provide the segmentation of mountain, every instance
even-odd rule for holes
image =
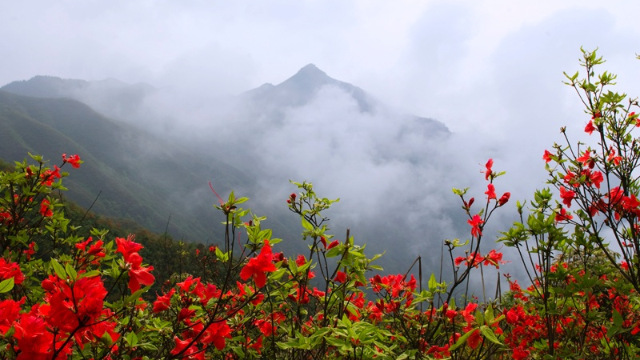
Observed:
[[[120,119],[127,118],[136,113],[145,98],[156,91],[154,87],[145,83],[129,84],[113,78],[97,81],[91,81],[72,79],[63,79],[51,76],[36,76],[28,80],[14,81],[0,88],[2,90],[16,94],[33,97],[48,98],[68,98],[77,100],[88,105],[100,113],[112,118]]]
[[[358,87],[332,78],[313,64],[309,64],[302,68],[293,76],[276,86],[269,84],[265,84],[258,88],[246,92],[240,95],[251,100],[259,105],[277,107],[277,108],[301,106],[309,103],[321,88],[325,86],[334,86],[339,88],[347,93],[354,98],[361,112],[369,112],[373,110],[375,106],[375,100],[371,98],[368,94]]]
[[[257,88],[244,92],[239,96],[257,116],[263,116],[274,119],[282,119],[287,108],[295,108],[304,106],[312,102],[321,90],[327,87],[333,87],[341,90],[356,102],[360,113],[375,114],[386,107],[362,89],[351,84],[331,78],[323,71],[313,64],[308,64],[299,70],[296,74],[277,85],[267,83]],[[423,128],[432,135],[436,133],[449,133],[447,127],[442,123],[433,119],[410,115],[402,115]]]
[[[431,246],[415,239],[440,239],[459,234],[459,223],[467,231],[464,219],[454,219],[459,209],[452,205],[450,187],[460,182],[461,174],[453,173],[455,158],[445,150],[456,147],[445,144],[455,138],[444,124],[436,120],[402,113],[385,105],[357,86],[334,79],[311,63],[278,85],[266,84],[238,95],[214,99],[203,89],[193,89],[192,93],[176,93],[172,87],[155,88],[142,84],[132,85],[114,80],[90,82],[41,76],[7,85],[0,90],[0,159],[23,159],[28,151],[56,160],[63,152],[80,154],[87,163],[70,177],[70,198],[88,207],[102,189],[94,210],[109,216],[131,218],[154,231],[163,232],[171,215],[169,231],[176,237],[205,243],[219,235],[220,216],[211,206],[216,201],[207,184],[209,180],[223,197],[233,189],[237,195],[251,197],[250,208],[259,216],[269,216],[264,226],[273,230],[274,237],[286,239],[284,250],[288,255],[308,250],[307,243],[300,241],[300,220],[290,213],[285,201],[291,192],[298,192],[287,180],[313,182],[320,196],[343,199],[326,215],[331,217],[331,233],[342,239],[348,226],[359,243],[367,242],[369,253],[387,252],[385,268],[403,273],[415,254]]]
[[[28,80],[15,81],[1,87],[0,90],[31,97],[50,98],[68,98],[77,100],[86,104],[100,113],[112,118],[137,124],[141,113],[145,113],[145,99],[151,98],[160,91],[151,85],[144,83],[131,84],[111,78],[99,81],[90,81],[74,79],[63,79],[51,76],[36,76]],[[257,88],[249,90],[239,95],[236,100],[242,105],[243,116],[267,119],[277,123],[283,118],[286,109],[302,107],[311,103],[321,90],[328,87],[333,87],[341,90],[356,102],[360,113],[375,114],[386,106],[357,86],[332,78],[314,64],[307,64],[295,74],[278,85],[266,83]],[[432,135],[438,133],[445,134],[450,132],[444,124],[436,120],[413,115],[401,115],[423,131]]]
[[[130,125],[107,118],[79,101],[66,98],[43,98],[29,97],[0,91],[0,158],[8,161],[25,159],[28,152],[42,155],[53,164],[59,164],[61,153],[79,154],[86,163],[78,170],[69,170],[72,174],[65,182],[70,189],[67,196],[87,209],[97,199],[92,210],[107,216],[131,219],[155,231],[162,233],[167,225],[175,237],[205,242],[213,237],[212,225],[221,221],[212,221],[217,214],[210,205],[216,201],[208,186],[208,181],[214,179],[219,191],[226,192],[234,186],[251,184],[250,178],[237,169],[212,156],[195,155],[174,144],[158,138]]]

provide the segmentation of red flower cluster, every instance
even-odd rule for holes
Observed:
[[[50,203],[47,199],[43,199],[40,206],[40,214],[44,217],[49,217],[53,216],[53,212],[50,207]]]
[[[478,214],[477,214],[472,217],[472,219],[468,220],[469,225],[473,226],[471,231],[473,237],[478,237],[482,235],[481,227],[484,222]]]
[[[73,168],[79,168],[82,161],[81,161],[79,156],[77,155],[70,155],[68,158],[67,155],[63,153],[62,156],[63,164],[65,163],[69,163],[71,164]]]
[[[4,258],[0,258],[0,281],[12,278],[14,279],[14,284],[18,285],[22,283],[25,279],[20,267],[17,263],[13,262],[7,262]]]
[[[277,269],[272,261],[272,250],[268,240],[265,240],[260,253],[257,257],[251,258],[247,264],[242,269],[240,273],[240,278],[245,281],[252,277],[257,287],[262,288],[266,282],[266,273],[276,271]]]
[[[117,252],[122,253],[125,261],[128,265],[129,273],[129,287],[132,293],[140,289],[141,285],[152,285],[156,278],[149,272],[153,270],[153,266],[143,267],[142,264],[143,259],[137,252],[143,248],[142,245],[133,241],[133,236],[129,236],[127,239],[119,238],[115,239],[117,246]]]
[[[60,170],[55,164],[54,166],[54,170],[47,169],[40,174],[40,177],[43,185],[47,186],[51,186],[55,180],[56,179],[60,179],[61,177]]]

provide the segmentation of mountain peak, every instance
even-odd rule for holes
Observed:
[[[313,74],[326,76],[326,73],[318,68],[315,64],[311,63],[310,63],[299,70],[297,74],[304,75],[313,75]]]
[[[278,85],[278,87],[293,88],[297,91],[301,91],[319,88],[321,86],[332,83],[336,83],[337,81],[328,76],[325,72],[321,70],[314,64],[308,64],[302,68],[294,75],[282,83]]]

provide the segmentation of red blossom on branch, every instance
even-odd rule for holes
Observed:
[[[593,126],[593,122],[591,119],[588,124],[586,126],[584,130],[584,131],[590,135],[593,134],[591,133],[597,129]]]
[[[482,235],[481,228],[481,227],[484,222],[481,217],[477,214],[472,217],[472,219],[468,220],[469,225],[473,226],[472,227],[472,231],[471,229],[472,236],[477,237]]]
[[[0,258],[0,281],[8,279],[13,277],[15,285],[21,284],[25,278],[21,270],[19,265],[15,262],[7,262],[4,258]]]
[[[53,212],[50,207],[50,203],[47,199],[43,199],[40,206],[40,214],[44,217],[49,217],[53,216]]]
[[[486,170],[482,172],[485,173],[485,180],[488,180],[489,178],[492,174],[493,159],[489,159],[485,166],[486,168]]]
[[[266,273],[278,270],[272,262],[272,249],[267,239],[265,241],[260,253],[257,257],[251,258],[247,264],[242,269],[240,273],[240,278],[245,281],[252,277],[257,287],[262,288],[266,282]]]
[[[562,198],[563,202],[566,206],[570,208],[572,200],[575,198],[576,194],[574,191],[568,190],[564,187],[560,187],[560,197]]]
[[[495,188],[493,184],[488,184],[488,190],[484,193],[487,195],[488,199],[488,200],[495,199],[496,199],[496,197]]]
[[[55,180],[56,179],[60,179],[61,177],[60,170],[55,164],[54,166],[54,170],[52,170],[48,169],[42,172],[40,176],[43,185],[47,186],[51,186]]]
[[[77,155],[70,155],[68,158],[67,155],[63,153],[62,156],[63,164],[65,163],[69,163],[71,164],[73,168],[79,168],[82,161],[81,161],[79,156]]]
[[[559,211],[557,211],[555,217],[555,221],[556,223],[564,221],[568,221],[574,218],[573,217],[570,213],[569,214],[566,210],[566,209],[561,207]]]
[[[595,159],[591,157],[591,150],[589,147],[583,154],[583,155],[577,158],[576,161],[581,162],[583,166],[587,166],[592,169],[594,168],[595,164]]]
[[[506,204],[509,200],[511,195],[510,192],[505,192],[498,201],[499,206],[502,206]]]

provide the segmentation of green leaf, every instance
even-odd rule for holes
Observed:
[[[80,274],[78,278],[86,278],[100,275],[102,273],[98,270],[94,270]]]
[[[613,312],[613,322],[616,327],[622,327],[623,321],[623,319],[621,315],[618,311],[614,309]]]
[[[137,345],[139,346],[138,347],[144,350],[151,351],[157,351],[158,349],[154,344],[150,343],[141,343]]]
[[[307,230],[312,231],[313,229],[313,225],[306,220],[307,219],[301,218],[301,222],[303,227]]]
[[[129,343],[130,347],[134,347],[137,345],[138,341],[138,339],[135,333],[131,332],[125,336],[126,341]]]
[[[147,292],[151,287],[152,286],[147,286],[137,290],[137,291],[130,295],[124,300],[124,304],[127,305],[131,303],[135,303],[141,296],[142,294]]]
[[[494,318],[494,313],[491,305],[490,303],[485,311],[484,317],[487,322],[491,322]]]
[[[461,190],[456,188],[452,188],[453,193],[459,196],[462,196],[467,192],[469,188],[466,188]]]
[[[8,292],[12,290],[14,286],[14,278],[12,277],[10,278],[9,278],[0,282],[0,293],[4,293]]]
[[[438,284],[434,273],[432,273],[430,278],[428,282],[429,291],[432,292],[434,292],[437,288],[437,286]]]
[[[460,337],[456,343],[452,346],[451,346],[449,350],[452,351],[453,351],[465,343],[465,341],[478,329],[472,329]]]
[[[489,340],[494,343],[499,345],[503,345],[502,344],[497,338],[493,331],[492,331],[490,327],[484,325],[480,327],[480,329],[481,333]]]
[[[67,273],[72,281],[75,281],[77,277],[77,273],[73,267],[72,268],[71,264],[67,263],[65,266],[66,273]]]
[[[56,275],[61,279],[65,279],[68,277],[66,272],[65,271],[65,270],[56,259],[51,259],[51,261],[50,262]]]
[[[108,332],[105,332],[101,338],[100,341],[108,347],[110,347],[113,343],[113,342],[112,338]]]

